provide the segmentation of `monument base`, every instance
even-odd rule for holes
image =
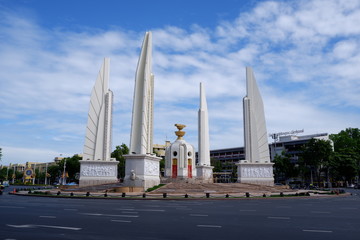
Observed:
[[[117,175],[117,171],[118,163],[114,158],[109,161],[95,160],[83,160],[79,161],[80,163],[80,172],[79,187],[83,187],[88,186],[105,184],[112,183],[118,183]]]
[[[237,166],[237,170],[238,178],[237,182],[242,183],[256,184],[259,185],[274,186],[273,167],[273,163],[253,163],[241,162],[236,164]]]
[[[160,184],[160,163],[161,158],[154,155],[140,154],[132,154],[130,155],[124,155],[126,162],[125,167],[125,171],[124,186],[131,187],[141,187],[145,190],[152,187]]]
[[[197,174],[197,175],[196,179],[201,181],[203,183],[213,183],[213,168],[215,168],[211,166],[207,166],[203,165],[204,166],[196,166]]]

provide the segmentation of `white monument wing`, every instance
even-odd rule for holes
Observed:
[[[130,145],[130,153],[143,154],[152,153],[153,119],[153,102],[154,76],[152,73],[152,37],[151,32],[147,32],[144,39],[141,52],[138,63],[135,79],[133,106]]]
[[[83,160],[106,160],[110,158],[111,134],[111,130],[112,98],[112,92],[108,89],[109,75],[109,65],[110,59],[106,57],[102,66],[100,70],[91,94],[90,101],[84,148],[83,156]]]
[[[270,162],[267,134],[265,119],[263,102],[252,70],[250,67],[246,67],[246,72],[247,94],[243,101],[244,105],[244,125],[245,147],[245,159],[253,163],[257,162],[261,163]]]

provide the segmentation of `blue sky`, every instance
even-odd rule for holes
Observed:
[[[175,141],[175,123],[187,124],[185,140],[197,147],[197,113],[199,106],[199,83],[203,82],[206,89],[209,112],[211,149],[243,146],[242,98],[245,94],[245,65],[253,68],[264,102],[268,133],[304,129],[306,134],[327,132],[336,133],[348,127],[360,127],[360,2],[356,0],[258,1],[225,0],[221,1],[140,1],[128,1],[12,0],[0,0],[0,144],[3,154],[2,164],[36,161],[42,162],[49,161],[61,154],[65,156],[82,153],[90,93],[104,57],[111,57],[110,86],[114,93],[113,145],[129,144],[132,98],[136,66],[141,44],[145,31],[153,31],[153,71],[155,75],[155,143],[161,144],[166,140]]]

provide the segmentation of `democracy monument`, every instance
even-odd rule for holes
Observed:
[[[147,189],[160,184],[160,159],[153,152],[154,86],[154,75],[152,71],[152,32],[146,32],[142,45],[141,51],[136,70],[133,101],[129,154],[124,156],[126,161],[125,168],[125,176],[123,186],[136,188]],[[83,158],[81,162],[79,187],[117,182],[117,161],[111,158],[112,116],[113,93],[108,89],[109,75],[109,59],[105,58],[91,94],[84,147]],[[245,159],[237,164],[238,182],[270,186],[274,186],[273,165],[270,161],[263,103],[252,69],[247,66],[246,71],[246,95],[243,100]],[[179,129],[175,133],[177,138],[173,143],[166,147],[165,162],[165,177],[168,182],[213,183],[213,168],[210,163],[209,125],[207,104],[204,85],[200,82],[200,104],[198,112],[198,162],[196,162],[195,148],[184,140],[185,133],[183,130],[186,126],[182,124],[174,124]]]

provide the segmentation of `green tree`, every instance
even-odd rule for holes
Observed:
[[[210,159],[211,165],[211,166],[215,167],[213,168],[213,172],[222,172],[223,168],[221,161],[217,159],[213,158]]]
[[[58,165],[52,165],[48,167],[47,171],[49,175],[49,179],[50,183],[54,184],[53,183],[57,182],[59,177],[60,177],[61,173],[60,166]]]
[[[119,163],[118,164],[118,178],[119,178],[123,179],[125,176],[125,159],[124,155],[130,154],[129,153],[129,149],[126,144],[123,143],[121,146],[116,146],[115,150],[111,153],[111,157],[116,159]]]
[[[0,181],[8,180],[7,179],[7,172],[8,168],[6,167],[4,167],[0,169]]]
[[[69,182],[77,182],[76,175],[77,174],[80,172],[80,163],[79,161],[83,158],[78,155],[73,155],[75,156],[64,158],[58,163],[59,169],[63,175],[63,171],[65,162],[66,160],[66,172],[68,176],[66,181]]]
[[[274,163],[275,179],[279,180],[280,179],[284,179],[286,183],[287,182],[289,178],[295,177],[298,176],[299,172],[299,170],[295,163],[292,163],[291,160],[290,156],[285,152],[284,151],[280,154],[282,155],[276,155],[274,158]]]
[[[23,178],[23,172],[15,171],[15,173],[13,168],[9,168],[8,173],[8,179],[11,183],[13,179],[13,175],[14,177],[14,181],[17,183],[21,183]]]
[[[21,184],[23,181],[23,175],[24,177],[23,172],[15,171],[15,183]]]
[[[332,163],[332,171],[337,180],[341,180],[352,181],[353,178],[360,175],[359,170],[360,172],[360,130],[357,128],[348,128],[345,130],[343,130],[337,134],[330,135],[330,139],[333,141],[335,154],[334,160]]]
[[[331,162],[331,173],[333,177],[334,180],[339,181],[346,181],[351,182],[352,180],[357,174],[358,165],[354,158],[353,158],[348,154],[344,154],[336,152],[335,151],[333,160]]]
[[[321,180],[320,176],[322,171],[328,174],[328,170],[333,156],[333,150],[332,146],[331,141],[327,140],[317,139],[312,138],[309,142],[305,144],[301,156],[300,164],[305,168],[310,168],[310,174],[314,173],[318,184],[320,184]]]
[[[9,181],[13,179],[14,170],[11,168],[9,168],[8,173],[8,179]]]

